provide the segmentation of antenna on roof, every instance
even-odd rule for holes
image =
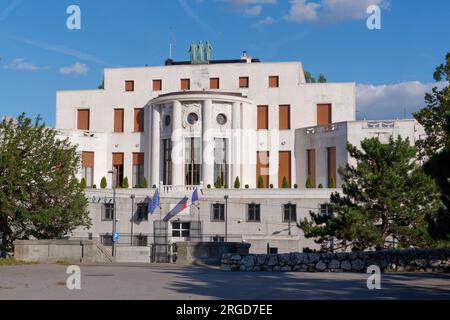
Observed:
[[[172,28],[170,28],[169,35],[169,59],[172,59],[172,53],[173,45],[172,32]]]

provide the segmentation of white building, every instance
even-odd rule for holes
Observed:
[[[112,227],[112,175],[107,173],[115,168],[117,186],[121,186],[127,176],[130,187],[141,186],[146,179],[149,188],[119,189],[117,197],[117,230],[121,236],[120,244],[145,246],[156,243],[167,232],[167,243],[189,240],[250,242],[254,253],[266,252],[268,244],[282,252],[298,251],[306,247],[314,247],[314,242],[304,238],[295,223],[308,215],[310,211],[325,211],[331,193],[340,189],[328,189],[328,177],[333,176],[340,185],[337,168],[349,160],[345,148],[346,141],[355,142],[372,134],[366,122],[355,122],[355,83],[306,83],[302,64],[298,62],[263,63],[244,54],[239,60],[211,61],[200,64],[168,60],[165,66],[105,69],[104,89],[84,91],[65,91],[57,93],[56,129],[78,146],[83,156],[83,168],[79,175],[87,180],[89,204],[93,225],[89,230],[78,230],[73,234],[74,238],[100,238],[104,244],[110,242]],[[197,187],[200,195],[199,206],[191,206],[162,227],[160,222],[185,196],[189,197]],[[379,129],[394,133],[414,135],[416,126],[408,122],[396,122],[393,128]],[[148,201],[157,188],[161,191],[161,210],[151,216],[147,215]],[[326,188],[305,190],[306,180],[312,169],[311,159],[314,159],[314,184],[322,184]],[[107,179],[108,189],[99,189],[103,176]],[[219,176],[225,189],[213,188]],[[242,187],[238,190],[232,188],[238,176]],[[290,188],[281,189],[284,179]],[[260,179],[265,187],[256,189]]]

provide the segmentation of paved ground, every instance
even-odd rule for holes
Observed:
[[[258,300],[297,299],[450,299],[450,274],[382,274],[382,290],[374,291],[368,290],[366,284],[367,276],[363,274],[342,274],[318,273],[314,274],[296,273],[231,273],[204,267],[186,268],[172,265],[94,266],[81,266],[82,278],[82,288],[78,291],[71,291],[66,288],[66,266],[54,265],[29,265],[25,266],[0,267],[0,299],[152,299],[182,300],[213,299]]]

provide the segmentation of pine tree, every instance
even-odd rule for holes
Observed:
[[[329,179],[328,188],[333,189],[337,188],[336,187],[336,182],[333,177],[329,177]]]
[[[84,191],[87,187],[86,179],[84,178],[82,178],[80,182],[80,186]]]
[[[234,184],[234,188],[236,189],[240,189],[241,186],[239,177],[236,177],[235,183]]]
[[[309,175],[306,182],[306,185],[305,185],[307,189],[309,189],[314,188],[313,181],[312,183],[312,179]]]
[[[107,181],[106,177],[102,177],[100,185],[101,189],[106,189],[107,187]]]
[[[129,188],[129,182],[127,177],[125,177],[122,184],[122,188],[127,189]]]
[[[377,139],[366,139],[361,144],[362,151],[349,144],[348,149],[351,156],[356,159],[357,167],[349,166],[338,170],[344,182],[343,187],[343,195],[336,193],[332,195],[330,205],[333,211],[332,215],[323,215],[311,212],[311,220],[305,219],[299,224],[307,238],[314,238],[317,243],[322,245],[322,250],[331,250],[330,245],[332,239],[339,249],[351,249],[357,251],[368,249],[383,249],[392,246],[392,238],[398,247],[422,247],[430,244],[427,219],[434,216],[439,205],[439,190],[431,178],[425,173],[416,160],[416,148],[411,147],[408,139],[404,140],[399,137],[396,141],[392,139],[388,144],[383,144]]]
[[[220,189],[223,188],[222,180],[220,176],[217,176],[215,183],[215,185],[214,183],[216,189]]]
[[[258,181],[258,189],[263,189],[264,187],[264,181],[262,176],[259,176]]]
[[[144,176],[143,181],[141,185],[141,188],[146,189],[148,188],[148,182],[146,178]]]
[[[283,189],[287,189],[290,188],[288,181],[286,177],[284,177],[282,183],[282,187]]]

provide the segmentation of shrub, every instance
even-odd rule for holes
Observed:
[[[234,188],[236,189],[240,189],[241,186],[239,177],[236,177],[235,183],[234,184]]]
[[[330,177],[329,180],[329,186],[327,187],[332,188],[336,188],[336,182],[333,177]]]
[[[282,187],[283,189],[287,189],[290,188],[289,184],[286,177],[283,178]]]
[[[310,176],[308,176],[306,183],[306,188],[310,189],[313,188],[314,188],[312,180]]]
[[[125,177],[122,184],[122,188],[127,189],[129,188],[129,182],[127,177]]]
[[[102,177],[100,187],[101,185],[101,189],[106,189],[107,187],[107,182],[106,177]]]
[[[82,178],[80,182],[80,186],[83,190],[87,188],[87,184],[85,178]]]
[[[318,188],[321,189],[323,189],[323,185],[321,184],[319,184]]]
[[[264,181],[262,176],[259,176],[258,181],[258,189],[263,189],[264,187]]]
[[[141,188],[146,189],[148,188],[148,182],[146,178],[144,176],[143,181],[141,185]]]
[[[214,185],[216,189],[220,189],[224,187],[223,186],[222,180],[220,176],[218,176]]]

